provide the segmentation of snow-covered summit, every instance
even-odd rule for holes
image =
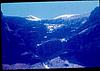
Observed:
[[[54,18],[52,19],[59,19],[60,18],[65,19],[69,18],[73,16],[80,15],[78,14],[64,14],[66,15],[61,15]]]
[[[26,17],[27,20],[36,21],[42,20],[41,19],[32,15],[30,15]]]

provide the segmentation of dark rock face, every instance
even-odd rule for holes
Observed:
[[[23,18],[17,17],[4,17],[3,21],[2,22],[2,48],[3,54],[2,52],[3,56],[2,54],[3,58],[2,56],[3,63],[12,63],[10,64],[18,62],[31,63],[32,61],[32,59],[31,59],[34,52],[35,52],[35,45],[40,42],[40,41],[45,33],[45,26],[40,25],[36,26],[38,25],[34,24],[34,21],[32,24],[29,20],[29,22]],[[29,53],[23,56],[20,54],[24,53],[27,52]],[[39,31],[43,31],[44,33],[39,32]],[[40,35],[41,33],[41,37],[40,39]],[[35,27],[37,28],[32,28]],[[31,53],[32,51],[33,53]],[[31,25],[28,25],[29,24]],[[38,29],[39,28],[41,29]]]
[[[100,66],[100,55],[99,57],[100,51],[100,7],[96,7],[91,13],[89,17],[83,17],[75,19],[67,20],[60,19],[52,20],[31,21],[30,21],[23,18],[19,17],[3,16],[2,21],[2,63],[5,64],[24,63],[34,64],[34,63],[42,61],[46,61],[56,57],[59,56],[63,59],[65,60],[67,59],[71,62],[80,64],[84,66],[89,67]],[[55,29],[53,29],[53,32],[49,33],[47,32],[51,29],[46,28],[51,26],[46,26],[45,23],[49,24],[53,24],[57,25],[58,24],[62,24],[64,25],[59,28]],[[85,21],[86,20],[85,24],[81,22]],[[63,52],[68,52],[66,53]]]
[[[95,22],[98,22],[100,18],[100,7],[96,7],[91,13],[89,21],[91,21],[91,22],[95,20]]]
[[[43,61],[45,61],[53,58],[58,56],[58,55],[64,51],[62,50],[66,50],[65,49],[66,42],[65,41],[61,42],[61,41],[57,39],[52,39],[54,40],[50,40],[45,42],[39,46],[38,46],[36,50],[36,54],[38,55],[40,60]]]
[[[100,66],[100,55],[99,57],[100,49],[100,27],[99,29],[100,25],[100,16],[99,18],[100,12],[99,14],[100,10],[100,7],[98,7],[94,9],[91,14],[88,21],[86,22],[84,26],[86,25],[87,26],[88,24],[92,24],[90,25],[84,30],[83,31],[85,32],[80,31],[82,32],[71,39],[69,41],[67,44],[67,49],[69,49],[69,53],[67,54],[61,55],[61,58],[64,59],[68,59],[70,61],[75,62],[74,60],[75,58],[76,62],[80,63],[80,64],[85,66],[88,67],[93,67]],[[95,20],[92,20],[93,19]],[[97,19],[99,20],[96,20]]]

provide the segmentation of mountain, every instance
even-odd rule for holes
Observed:
[[[75,31],[79,30],[78,31],[79,33],[73,37],[68,41],[67,46],[66,44],[68,54],[61,55],[62,60],[63,59],[67,59],[72,62],[78,63],[84,66],[89,67],[99,67],[100,65],[100,60],[99,62],[100,58],[99,54],[100,50],[100,43],[99,45],[100,41],[99,42],[100,38],[100,34],[99,31],[100,33],[100,27],[99,29],[100,25],[100,16],[99,18],[100,12],[100,7],[96,7],[91,13],[89,17],[89,18],[85,24]]]
[[[52,19],[57,19],[62,18],[60,19],[65,19],[75,16],[80,14],[64,14],[66,15],[61,15],[54,18]]]
[[[99,37],[100,38],[99,30],[100,32],[99,26],[100,28],[100,18],[98,16],[94,17],[96,16],[94,15],[99,15],[99,12],[98,12],[100,9],[99,7],[98,7],[94,9],[86,22],[80,26],[78,26],[80,27],[71,33],[75,33],[75,34],[71,36],[73,37],[68,38],[67,39],[65,35],[64,40],[66,41],[63,41],[63,42],[58,39],[54,39],[46,42],[47,43],[44,43],[37,47],[37,51],[36,52],[38,53],[36,53],[41,60],[41,61],[45,62],[43,61],[51,59],[60,55],[61,58],[65,60],[67,60],[67,58],[70,62],[77,63],[84,66],[89,67],[96,67],[100,66],[100,61],[99,61],[100,59],[99,54],[100,50],[99,46],[100,48],[99,39],[100,41]],[[69,33],[67,32],[71,30],[69,28],[68,31],[60,32],[60,30],[55,32],[55,36],[57,35],[56,32],[59,32],[59,35],[61,35],[65,33],[65,32]],[[93,18],[95,17],[95,19],[97,19],[99,20],[95,20],[89,21]],[[62,27],[61,31],[63,29]],[[65,54],[63,53],[66,52]]]
[[[40,18],[30,15],[26,17],[27,20],[36,21],[42,20]]]
[[[52,19],[58,19],[69,20],[81,18],[85,17],[89,17],[90,14],[88,13],[84,13],[86,14],[67,14],[58,16]]]
[[[59,18],[48,20],[42,20],[38,18],[33,16],[25,17],[7,16],[1,15],[3,16],[2,21],[2,25],[1,23],[2,29],[2,64],[13,64],[18,63],[35,64],[39,62],[40,62],[44,63],[49,61],[50,60],[59,56],[62,60],[68,60],[69,62],[76,63],[82,65],[86,67],[93,67],[100,66],[100,56],[99,58],[100,46],[99,42],[100,34],[99,35],[100,28],[99,30],[100,24],[100,7],[97,7],[89,14],[78,15],[72,16],[68,18],[68,16],[63,16],[64,18],[63,20],[61,16]]]
[[[36,23],[35,21],[31,23],[31,21],[27,20],[24,18],[20,17],[4,16],[2,20],[2,47],[3,55],[2,59],[3,57],[2,63],[7,63],[12,64],[17,62],[32,63],[37,62],[38,60],[33,61],[35,60],[32,61],[34,62],[30,61],[32,60],[31,58],[33,54],[33,53],[30,52],[34,51],[35,48],[34,47],[38,41],[39,43],[41,39],[39,38],[41,37],[37,37],[41,34],[42,36],[42,33],[39,33],[41,31],[43,31],[45,27],[43,27],[43,29],[41,25],[34,24]],[[25,55],[21,55],[26,52],[27,52],[29,53]],[[42,28],[38,30],[40,31],[38,32],[37,33],[38,29],[39,28]],[[35,27],[37,28],[32,28]],[[35,39],[36,38],[38,39]]]

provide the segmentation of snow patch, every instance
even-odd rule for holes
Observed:
[[[89,29],[87,28],[78,33],[79,34],[81,34],[87,31]]]
[[[51,33],[56,29],[57,29],[61,27],[65,25],[63,24],[44,24],[47,28],[49,33]]]
[[[47,36],[44,36],[44,38],[47,38]]]
[[[22,56],[25,55],[29,54],[29,52],[25,52],[21,54]]]
[[[67,42],[66,38],[63,38],[59,40],[62,42]]]
[[[52,19],[57,19],[61,18],[64,19],[69,18],[73,16],[80,15],[78,14],[64,14],[66,15],[61,15],[54,18]]]
[[[43,65],[46,69],[49,69],[48,64],[47,66],[44,62]]]
[[[37,46],[40,46],[42,44],[37,44]]]
[[[42,20],[40,18],[30,15],[26,17],[27,20],[36,21]]]
[[[12,28],[11,30],[7,23],[5,23],[7,27],[6,27],[10,33],[12,30],[13,32]]]
[[[88,20],[85,20],[81,23],[83,24]]]

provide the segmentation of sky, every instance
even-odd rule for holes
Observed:
[[[32,15],[42,19],[50,19],[61,15],[68,14],[82,14],[91,12],[95,7],[99,6],[99,1],[54,1],[56,2],[52,1],[54,2],[26,2],[10,3],[1,3],[1,11],[2,11],[4,15],[9,16],[16,16],[25,17],[29,15]]]

